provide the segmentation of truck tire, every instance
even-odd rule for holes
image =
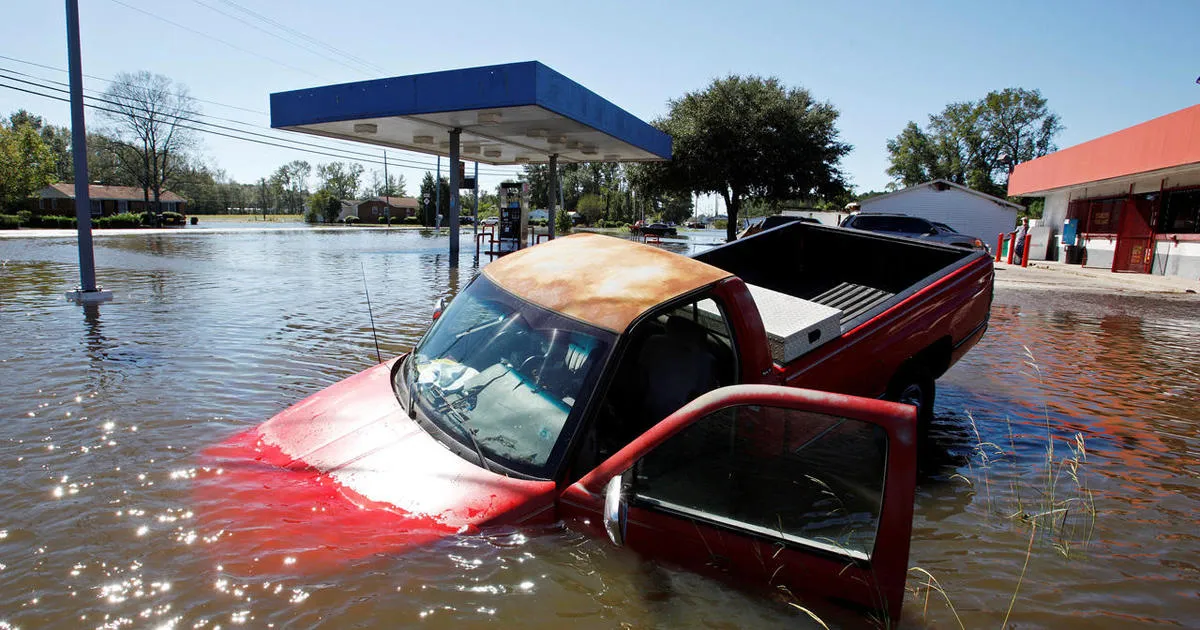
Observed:
[[[933,411],[936,394],[936,386],[934,380],[925,368],[918,366],[909,366],[903,368],[893,379],[884,398],[893,401],[916,406],[919,433],[927,429],[933,418]]]

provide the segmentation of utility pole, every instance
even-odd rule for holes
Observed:
[[[71,117],[72,121],[72,147],[74,166],[75,205],[77,222],[77,237],[81,283],[77,289],[66,293],[68,298],[81,302],[100,302],[112,299],[112,292],[104,290],[96,284],[93,244],[91,230],[89,184],[86,147],[86,136],[82,89],[81,50],[79,31],[78,0],[66,0],[68,57]]]
[[[390,183],[388,176],[388,170],[387,153],[384,149],[384,173],[385,177],[384,186],[384,196],[386,223],[390,228],[390,198],[391,194]]]

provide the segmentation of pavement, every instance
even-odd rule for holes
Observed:
[[[1055,261],[1032,261],[1024,268],[1017,264],[995,263],[995,282],[997,286],[1040,288],[1053,288],[1086,291],[1120,293],[1144,293],[1194,295],[1200,300],[1200,280],[1180,277],[1130,273],[1115,273],[1107,268],[1089,268],[1078,265],[1070,265]]]

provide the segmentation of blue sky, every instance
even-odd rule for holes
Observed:
[[[1057,143],[1063,148],[1200,102],[1200,36],[1200,1],[1188,0],[1053,2],[882,1],[672,2],[447,2],[200,0],[80,0],[84,73],[99,77],[143,69],[166,75],[187,86],[194,97],[260,113],[201,103],[203,113],[267,126],[269,93],[337,82],[525,60],[541,61],[647,121],[666,113],[668,100],[705,87],[712,78],[732,73],[774,76],[838,107],[841,138],[855,147],[841,165],[857,190],[881,189],[888,183],[886,142],[912,120],[922,123],[950,102],[980,98],[989,91],[1009,87],[1040,89],[1066,126]],[[62,68],[67,67],[63,2],[19,2],[7,7],[0,28],[0,55]],[[291,158],[319,162],[331,159],[205,135],[202,148],[209,161],[240,181],[255,181]],[[59,125],[70,122],[66,104],[0,88],[0,114],[25,107]],[[314,47],[240,12],[230,1],[367,62],[369,66]],[[65,82],[65,73],[0,59],[0,67]],[[483,185],[493,185],[513,170],[487,167]],[[433,157],[389,152],[395,158],[431,165]],[[423,170],[404,168],[412,194]],[[238,16],[281,37],[272,36],[220,13]],[[135,7],[183,25],[168,24],[129,7]],[[101,91],[105,83],[88,79],[86,85]],[[89,113],[89,128],[102,125]],[[234,48],[192,31],[224,40]]]

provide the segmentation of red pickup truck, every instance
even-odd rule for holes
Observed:
[[[345,558],[395,552],[490,526],[565,521],[665,561],[732,579],[742,585],[816,595],[898,617],[904,589],[914,495],[918,415],[930,415],[934,380],[978,341],[988,324],[993,270],[983,252],[797,222],[689,258],[622,239],[580,234],[529,248],[491,263],[447,306],[411,353],[366,370],[296,404],[263,424],[208,449],[196,491],[203,521],[242,542],[224,564],[254,558],[260,568],[285,557],[296,569],[326,570]]]

